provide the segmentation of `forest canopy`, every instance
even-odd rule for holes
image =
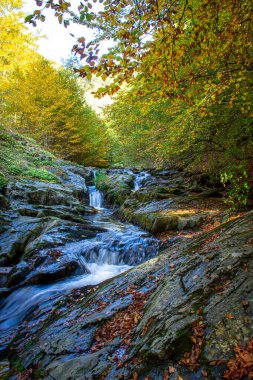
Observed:
[[[2,125],[9,129],[13,129],[27,136],[35,138],[37,142],[57,153],[64,158],[88,165],[103,165],[107,162],[106,139],[103,123],[86,102],[84,96],[84,85],[81,85],[73,71],[62,66],[57,66],[40,55],[36,50],[36,40],[24,24],[24,15],[21,10],[23,1],[17,0],[6,1],[0,0],[0,42],[1,56],[0,61],[1,81],[1,88],[0,92],[1,100],[0,116]]]
[[[253,143],[252,110],[253,28],[252,24],[253,6],[252,1],[226,0],[203,1],[189,0],[176,1],[172,0],[105,0],[80,2],[78,8],[73,8],[68,1],[36,0],[34,13],[26,17],[26,21],[35,25],[39,21],[45,21],[45,9],[50,9],[66,28],[72,22],[81,24],[93,30],[94,40],[88,41],[85,36],[79,38],[73,48],[73,52],[81,59],[82,65],[73,70],[88,81],[95,76],[105,83],[96,92],[96,96],[100,98],[106,94],[113,96],[115,102],[105,112],[107,143],[112,163],[124,165],[165,166],[173,162],[196,171],[209,173],[216,181],[231,184],[231,191],[242,204],[246,201],[252,181],[252,159]],[[104,41],[109,41],[111,46],[106,53],[101,53]]]

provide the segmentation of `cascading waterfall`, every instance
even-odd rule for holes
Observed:
[[[135,191],[139,190],[142,186],[143,182],[148,178],[152,176],[148,173],[149,172],[143,171],[135,175],[134,184],[134,191]]]
[[[96,209],[102,209],[103,207],[103,195],[96,187],[96,185],[94,185],[88,187],[89,195],[89,200],[90,206],[95,208]],[[96,180],[96,170],[94,170],[93,173],[94,179],[94,183]]]
[[[143,185],[145,180],[146,180],[151,177],[151,174],[146,171],[142,171],[138,173],[134,173],[133,171],[129,169],[125,169],[123,173],[133,176],[134,176],[134,182],[133,180],[134,186],[133,190],[134,192],[140,189]]]
[[[79,274],[68,277],[63,280],[44,285],[31,285],[16,290],[0,303],[0,337],[10,336],[12,332],[19,324],[25,318],[35,309],[37,313],[41,313],[51,307],[65,294],[69,293],[71,290],[76,289],[89,285],[95,285],[126,271],[148,259],[155,256],[158,250],[158,241],[139,228],[135,226],[117,221],[111,217],[112,210],[106,209],[102,209],[101,213],[88,216],[93,229],[96,225],[105,229],[105,232],[100,232],[94,237],[90,238],[86,238],[80,241],[68,243],[58,247],[64,258],[73,259],[79,263]],[[102,208],[103,204],[102,194],[93,186],[89,187],[90,195],[90,205],[96,208]]]

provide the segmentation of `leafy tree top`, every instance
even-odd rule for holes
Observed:
[[[87,43],[84,37],[79,39],[73,49],[85,62],[84,67],[76,69],[82,77],[90,78],[92,73],[105,79],[109,77],[114,79],[109,84],[98,90],[98,96],[108,93],[112,94],[118,91],[123,81],[130,82],[133,76],[143,83],[143,91],[166,97],[183,96],[186,89],[195,84],[212,83],[219,82],[219,87],[227,86],[230,81],[238,79],[253,69],[252,38],[253,33],[252,20],[253,8],[252,1],[228,0],[165,0],[99,0],[100,6],[96,5],[97,0],[80,2],[77,14],[71,8],[71,3],[63,0],[56,2],[52,0],[47,1],[35,0],[40,9],[35,10],[33,15],[27,17],[27,21],[34,23],[40,18],[44,22],[43,7],[51,8],[60,22],[67,26],[72,22],[77,22],[85,25],[95,30],[95,38]],[[104,40],[113,40],[113,46],[107,54],[99,55],[100,47]]]

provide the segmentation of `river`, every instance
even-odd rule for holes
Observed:
[[[47,308],[49,304],[58,302],[60,298],[74,290],[89,285],[96,285],[106,280],[122,273],[156,255],[158,250],[158,241],[154,238],[139,228],[130,224],[120,222],[113,215],[113,209],[103,208],[103,195],[94,185],[89,187],[90,206],[96,209],[98,213],[88,216],[91,225],[102,227],[107,231],[99,233],[93,238],[89,238],[76,242],[67,243],[62,249],[65,255],[71,255],[77,257],[83,268],[83,273],[77,275],[73,275],[59,281],[44,285],[33,285],[20,288],[11,293],[8,297],[1,301],[0,306],[0,330],[2,337],[9,334],[18,327],[21,322],[33,311],[37,309]],[[135,190],[139,189],[142,182],[142,178],[146,178],[147,173],[141,173],[139,178],[135,178]]]

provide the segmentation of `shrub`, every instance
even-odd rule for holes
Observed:
[[[225,202],[230,205],[231,210],[238,210],[243,208],[247,206],[250,190],[247,172],[244,168],[239,166],[240,167],[232,167],[225,172],[221,173],[221,180],[222,184],[228,188],[228,193]]]

